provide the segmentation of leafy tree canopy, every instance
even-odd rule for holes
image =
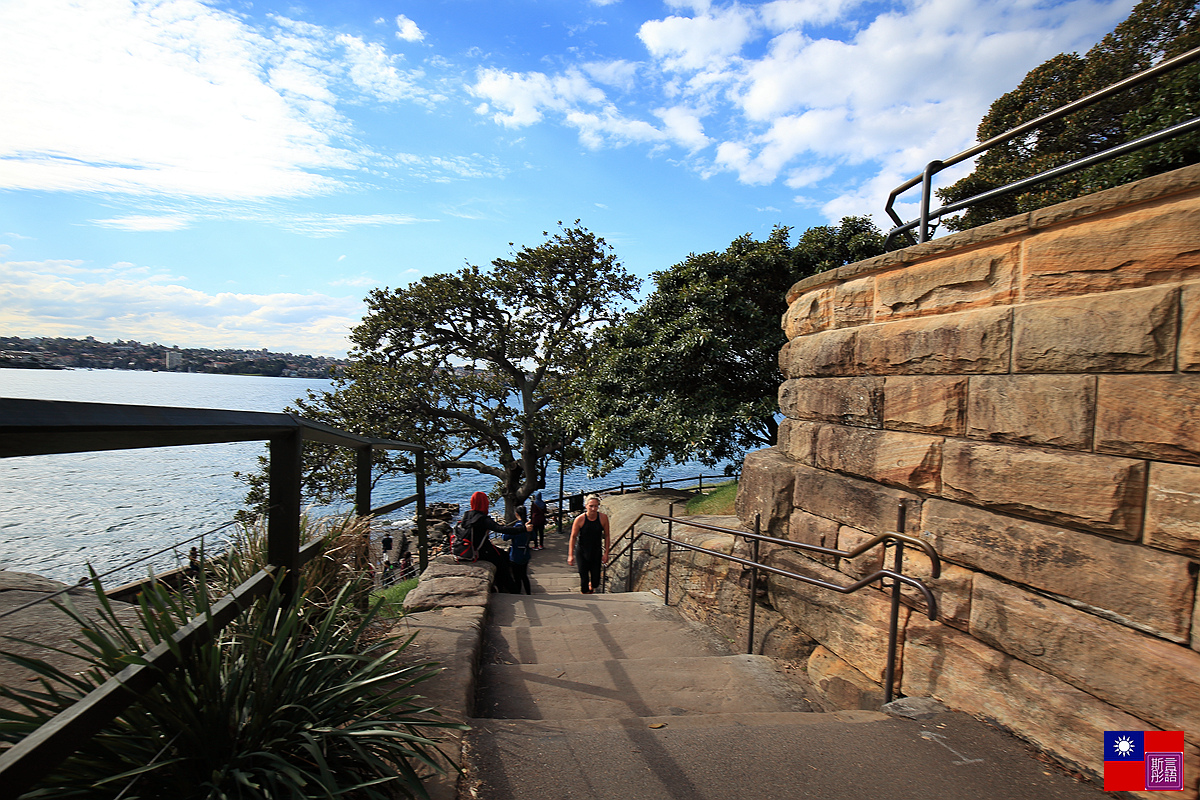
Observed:
[[[1171,126],[1200,115],[1200,64],[1194,63],[995,147],[979,157],[973,173],[936,193],[944,203],[961,200]],[[978,141],[985,141],[1111,84],[1200,45],[1200,7],[1192,0],[1142,0],[1126,19],[1083,57],[1074,53],[1057,55],[1029,72],[1017,88],[995,101],[977,129]],[[945,221],[950,230],[965,229],[1187,165],[1200,162],[1200,134],[1192,133],[1048,182],[1022,194],[1009,195],[974,207]]]
[[[776,443],[777,393],[783,378],[778,366],[778,354],[785,341],[780,322],[786,308],[785,292],[799,278],[882,253],[882,237],[868,217],[845,217],[839,225],[809,228],[792,247],[789,227],[777,227],[765,241],[756,241],[748,234],[735,239],[725,251],[689,255],[686,260],[652,276],[656,288],[642,306],[605,331],[589,369],[579,377],[580,399],[570,410],[570,423],[584,438],[584,457],[593,472],[605,474],[640,452],[645,459],[639,475],[646,482],[666,464],[699,461],[711,466],[739,458],[748,450]]]
[[[559,416],[572,390],[570,377],[586,370],[598,330],[615,318],[614,307],[621,301],[633,301],[640,282],[619,263],[610,245],[575,221],[536,247],[522,247],[510,258],[494,259],[489,270],[469,265],[455,273],[432,275],[401,289],[372,289],[367,298],[368,312],[351,333],[351,363],[332,391],[313,394],[297,403],[296,411],[303,416],[364,435],[418,443],[429,447],[426,466],[432,480],[446,480],[450,469],[470,469],[493,477],[510,510],[537,490],[542,459],[571,446]],[[305,446],[305,490],[322,501],[351,493],[354,471],[349,453],[335,448]],[[413,470],[412,456],[403,450],[375,453],[374,478]]]

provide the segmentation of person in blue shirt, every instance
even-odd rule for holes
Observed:
[[[531,558],[530,533],[532,525],[527,519],[525,507],[520,505],[515,511],[517,520],[502,533],[503,539],[512,541],[509,553],[509,558],[513,591],[519,594],[523,587],[526,594],[532,594],[531,585],[528,574],[528,568]]]

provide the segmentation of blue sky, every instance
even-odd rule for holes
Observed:
[[[799,231],[853,214],[871,214],[882,228],[887,193],[930,161],[965,149],[990,102],[1016,85],[1029,69],[1061,51],[1085,51],[1129,13],[1134,0],[912,0],[905,2],[782,0],[764,3],[525,0],[289,3],[180,0],[0,0],[0,335],[137,339],[181,346],[241,347],[342,356],[368,290],[492,260],[574,218],[609,241],[628,268],[642,277],[749,233],[762,238],[778,223]]]

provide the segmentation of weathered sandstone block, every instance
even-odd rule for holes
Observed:
[[[1200,197],[1193,196],[1185,199],[1173,198],[1042,232],[1027,241],[1024,262],[1025,300],[1037,300],[1175,282],[1200,272]]]
[[[797,509],[792,514],[789,526],[789,536],[790,540],[801,543],[834,549],[838,548],[838,522]],[[810,553],[809,556],[829,566],[836,566],[836,557]]]
[[[886,488],[875,483],[805,466],[796,466],[795,470],[793,506],[814,514],[873,534],[895,530],[900,506],[903,502],[909,508],[908,525],[915,526],[920,500],[919,496],[898,490]]]
[[[1189,283],[1183,287],[1181,297],[1181,327],[1178,358],[1180,370],[1187,372],[1200,371],[1200,283]]]
[[[914,432],[961,436],[965,429],[968,379],[963,377],[919,376],[889,376],[885,379],[882,423],[884,428]]]
[[[1096,451],[1102,452],[1200,464],[1200,375],[1192,374],[1156,375],[1100,376],[1098,383],[1096,438]]]
[[[867,277],[862,279],[839,283],[834,286],[832,302],[835,328],[843,328],[867,324],[873,321],[875,301],[875,277]]]
[[[1126,539],[1136,539],[1140,536],[1144,495],[1145,463],[1140,461],[1088,454],[1035,449],[1006,445],[981,444],[948,439],[943,444],[942,495],[947,498],[1052,523],[1101,531]]]
[[[956,710],[990,718],[1059,758],[1097,776],[1103,769],[1102,737],[1105,730],[1145,730],[1148,726],[1145,721],[1122,711],[1048,673],[998,651],[972,637],[915,615],[905,633],[903,693],[912,696],[933,696]]]
[[[815,438],[821,423],[804,420],[794,420],[786,417],[780,423],[777,448],[792,460],[802,464],[812,466],[814,458]]]
[[[781,370],[788,378],[875,375],[992,373],[1008,373],[1011,337],[1011,310],[1000,308],[826,331],[793,339],[780,351]]]
[[[971,612],[971,635],[1000,649],[1162,729],[1191,731],[1200,730],[1200,653],[1133,630],[1129,628],[995,580],[981,573],[975,576]]]
[[[851,709],[878,710],[883,703],[883,690],[880,684],[871,680],[823,646],[817,646],[807,660],[807,673],[809,678],[836,709]]]
[[[901,320],[860,328],[855,350],[857,371],[848,374],[877,374],[881,375],[924,374],[995,373],[1008,372],[1011,335],[1011,312],[1007,307],[922,318]]]
[[[814,466],[822,469],[847,473],[882,483],[934,494],[940,492],[941,450],[942,438],[923,434],[883,431],[837,425],[823,425],[818,431]]]
[[[1146,544],[1195,558],[1200,558],[1200,467],[1163,463],[1151,463],[1150,467],[1144,540]]]
[[[832,304],[832,287],[826,287],[803,294],[790,304],[782,319],[782,327],[788,339],[825,330],[832,326],[833,317]]]
[[[1187,558],[1129,543],[1114,541],[1095,535],[1005,516],[970,506],[930,499],[923,506],[922,535],[943,558],[1076,601],[1120,618],[1144,630],[1181,643],[1187,643],[1195,579]]]
[[[941,256],[881,273],[876,280],[877,296],[876,321],[907,317],[925,316],[1012,303],[1016,292],[1016,277],[1019,264],[1019,246],[1010,242]]]
[[[780,368],[787,378],[818,376],[857,375],[863,373],[856,363],[855,351],[857,344],[858,328],[825,331],[791,339],[780,351]]]
[[[968,436],[995,441],[1086,450],[1091,448],[1096,394],[1096,377],[1088,375],[1048,375],[973,376],[970,380],[968,422]]]
[[[795,470],[799,467],[776,448],[767,448],[747,455],[744,461],[735,504],[737,515],[743,524],[753,527],[756,513],[761,514],[761,531],[778,538],[787,538],[787,525],[791,513]]]
[[[875,428],[880,426],[882,413],[884,378],[865,376],[844,378],[808,378],[785,381],[780,388],[779,401],[781,412],[789,418],[815,420]]]
[[[1024,305],[1015,308],[1013,326],[1013,367],[1016,372],[1153,372],[1174,370],[1178,289],[1171,287],[1156,287],[1106,294],[1075,297],[1053,302]]]
[[[845,594],[772,574],[769,581],[771,605],[795,625],[873,681],[881,682],[885,674],[890,603],[880,592],[865,588],[853,594]],[[849,585],[845,576],[808,558],[783,550],[773,553],[769,563],[773,566],[837,585]],[[908,607],[900,607],[900,642],[908,617]]]

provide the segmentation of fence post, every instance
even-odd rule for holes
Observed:
[[[270,438],[268,488],[269,506],[267,522],[267,560],[269,564],[283,568],[285,572],[282,587],[285,596],[295,597],[298,587],[301,498],[301,453],[302,444],[299,427],[291,432]]]
[[[698,493],[702,496],[704,491],[703,488],[703,474],[701,473],[698,477],[698,482],[699,486]]]
[[[668,509],[668,537],[666,553],[665,570],[664,605],[669,605],[670,583],[670,573],[672,549],[671,543],[673,536],[673,513],[674,503],[670,503]]]
[[[416,450],[416,478],[417,502],[416,515],[418,546],[418,566],[421,573],[427,568],[429,559],[428,525],[427,521],[426,500],[426,475],[425,450]]]
[[[898,632],[898,622],[900,599],[902,584],[898,579],[893,578],[889,623],[889,630],[888,651],[885,675],[884,698],[884,704],[890,703],[893,698],[893,691],[894,671]],[[894,573],[902,575],[903,563],[903,542],[898,540],[894,544],[896,549],[894,561]],[[899,507],[897,527],[897,532],[903,535],[906,525],[907,508],[902,502]]]
[[[371,512],[371,483],[372,461],[372,445],[354,447],[356,460],[355,497],[355,512],[358,517],[365,517]]]
[[[631,526],[629,530],[630,535],[629,550],[629,564],[627,572],[626,592],[633,592],[634,551],[634,547],[637,536],[635,527]]]
[[[749,623],[747,653],[753,655],[756,602],[758,583],[758,570],[756,566],[751,568],[750,592],[749,601]],[[759,549],[760,541],[755,537],[753,547],[753,560],[757,566],[759,559]],[[756,512],[755,521],[755,535],[761,535],[760,514]]]

